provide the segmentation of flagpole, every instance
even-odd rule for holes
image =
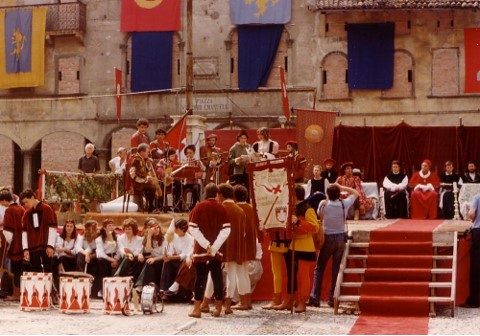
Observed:
[[[186,22],[186,110],[187,112],[192,110],[193,102],[193,63],[192,40],[192,18],[193,4],[193,0],[187,0],[187,8],[186,12],[187,17]]]

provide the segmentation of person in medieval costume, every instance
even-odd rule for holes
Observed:
[[[409,187],[412,189],[410,203],[410,211],[412,219],[433,219],[437,218],[438,194],[436,190],[440,185],[440,180],[437,174],[431,171],[430,168],[432,164],[430,160],[426,159],[421,163],[421,170],[415,173],[410,180]]]

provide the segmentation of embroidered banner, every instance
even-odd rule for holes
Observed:
[[[45,42],[46,8],[36,8],[32,9],[0,10],[0,46],[2,46],[0,53],[0,88],[31,87],[40,86],[44,84],[44,46]]]
[[[230,10],[232,23],[237,25],[248,24],[287,24],[291,19],[291,0],[230,0]]]
[[[362,89],[383,90],[390,89],[393,85],[394,57],[394,40],[395,24],[391,22],[384,23],[347,24],[348,74],[348,84],[350,89]]]
[[[480,28],[465,28],[464,31],[465,64],[465,93],[476,93],[480,92]]]
[[[166,31],[179,31],[181,28],[181,0],[122,0],[121,17],[121,32]]]
[[[289,158],[281,158],[277,159],[248,164],[248,171],[250,178],[250,187],[252,202],[255,212],[259,229],[280,228],[286,228],[288,223],[291,219],[290,202],[292,190],[291,179],[287,178],[291,175],[291,162]]]

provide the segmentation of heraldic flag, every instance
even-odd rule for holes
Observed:
[[[249,0],[230,0],[230,10],[232,23],[237,25],[250,24],[287,24],[291,19],[291,0],[265,0],[261,1]]]
[[[121,17],[121,32],[135,32],[158,31],[179,31],[181,28],[181,21],[180,17],[181,9],[181,0],[122,0]]]
[[[465,93],[479,93],[480,91],[480,28],[465,28],[464,31],[465,60]]]
[[[42,86],[44,83],[44,50],[46,18],[47,8],[35,8],[33,9],[0,10],[0,88],[33,87]]]

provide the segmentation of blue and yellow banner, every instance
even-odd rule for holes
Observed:
[[[230,10],[232,23],[236,25],[253,24],[287,24],[291,19],[291,0],[230,0]]]
[[[44,85],[44,65],[46,14],[48,9],[44,8],[34,8],[31,9],[0,10],[0,88],[33,87]]]

